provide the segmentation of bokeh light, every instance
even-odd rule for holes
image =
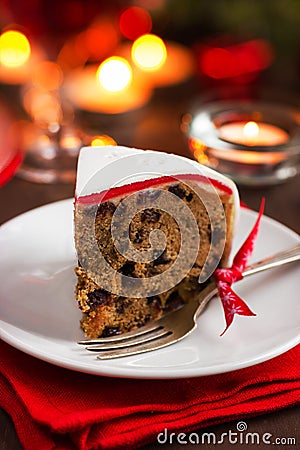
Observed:
[[[61,67],[65,70],[69,70],[83,65],[87,62],[99,62],[115,53],[115,50],[120,41],[121,36],[117,19],[111,16],[105,16],[98,17],[84,30],[74,36],[69,37],[64,44],[59,52],[57,60]]]
[[[82,143],[80,137],[74,134],[67,134],[63,136],[62,136],[60,140],[60,146],[64,149],[71,151],[73,150],[78,151]]]
[[[24,108],[33,119],[35,121],[41,126],[46,128],[51,129],[57,128],[62,119],[63,115],[61,104],[59,97],[55,94],[47,91],[39,87],[32,86],[24,93],[23,100],[23,104]]]
[[[63,75],[62,71],[60,67],[57,63],[50,61],[44,61],[36,65],[34,72],[32,76],[32,83],[35,85],[50,91],[57,90],[61,86],[63,79]]]
[[[142,36],[135,40],[133,44],[131,53],[133,61],[137,66],[143,70],[156,70],[163,66],[167,58],[167,52],[165,44],[161,38],[153,34],[147,34]]]
[[[101,63],[97,71],[96,75],[100,83],[103,88],[110,92],[118,92],[124,89],[131,83],[132,79],[132,70],[130,65],[128,61],[124,58],[116,56],[112,56]]]
[[[229,45],[225,47],[221,46],[208,46],[203,48],[199,60],[201,72],[214,79],[223,79],[239,77],[251,74],[256,74],[268,67],[269,67],[273,59],[273,49],[270,43],[263,39],[257,39],[233,45]]]
[[[143,8],[136,6],[126,8],[121,14],[119,24],[120,30],[123,36],[130,40],[134,40],[141,36],[150,32],[152,28],[152,21],[151,16],[147,10]]]
[[[188,141],[189,147],[192,152],[193,152],[195,159],[199,162],[204,165],[208,163],[208,158],[205,152],[206,148],[206,147],[202,142],[195,138],[190,137]]]
[[[212,78],[219,79],[232,77],[237,75],[238,68],[234,57],[231,52],[226,49],[222,48],[209,48],[203,53],[201,61],[201,67],[203,72]]]
[[[90,27],[79,35],[76,44],[76,52],[87,54],[89,61],[98,61],[108,56],[113,53],[115,48],[118,44],[120,39],[120,33],[118,29],[117,22],[111,17],[102,17],[93,22]]]
[[[99,136],[94,136],[90,144],[92,146],[106,146],[110,145],[115,146],[117,145],[117,143],[111,136],[107,135],[97,135]]]
[[[30,58],[31,50],[30,44],[26,36],[22,33],[18,31],[14,30],[9,30],[0,35],[0,63],[7,67],[19,67],[26,63],[29,58]]]

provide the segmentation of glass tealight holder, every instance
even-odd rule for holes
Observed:
[[[74,121],[74,117],[73,108],[66,102],[61,97],[59,90],[49,90],[38,86],[30,85],[23,88],[23,104],[25,109],[28,114],[28,120],[24,120],[20,125],[20,137],[21,145],[24,150],[24,158],[21,166],[18,171],[17,175],[21,178],[34,182],[41,183],[55,183],[59,182],[74,183],[79,150],[83,144],[83,134]]]
[[[205,103],[200,107],[196,108],[194,112],[185,114],[182,118],[181,128],[187,137],[189,147],[195,158],[200,163],[208,166],[230,177],[239,184],[251,186],[271,185],[283,182],[295,176],[300,171],[300,112],[286,105],[268,102],[234,100],[236,101],[217,101],[209,103]]]

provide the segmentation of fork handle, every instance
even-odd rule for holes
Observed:
[[[243,273],[243,277],[257,273],[266,270],[286,264],[300,259],[300,244],[299,244],[289,249],[275,254],[274,254],[248,266]]]

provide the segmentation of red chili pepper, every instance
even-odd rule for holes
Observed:
[[[217,269],[214,274],[216,280],[220,298],[221,299],[224,311],[226,323],[226,329],[221,333],[221,337],[225,333],[231,324],[235,315],[235,314],[247,316],[255,316],[256,314],[252,312],[245,302],[232,290],[232,284],[237,281],[243,278],[242,273],[246,268],[249,258],[252,254],[254,249],[255,243],[259,229],[261,218],[263,214],[265,201],[263,198],[262,200],[259,213],[256,221],[250,233],[234,258],[232,266],[229,268],[225,268]]]

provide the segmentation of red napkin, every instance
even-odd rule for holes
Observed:
[[[105,449],[128,448],[133,449],[157,439],[157,435],[167,428],[169,433],[187,432],[202,427],[226,421],[241,419],[297,404],[300,398],[300,345],[276,358],[252,367],[224,374],[196,378],[172,380],[144,380],[109,378],[79,373],[53,366],[25,354],[0,341],[0,405],[12,417],[20,440],[25,450],[76,449]]]

